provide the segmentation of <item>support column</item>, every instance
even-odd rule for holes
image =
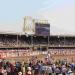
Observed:
[[[34,50],[34,45],[33,40],[33,36],[31,36],[31,40],[32,50]]]
[[[48,37],[48,42],[47,49],[48,51],[49,43],[49,35]]]
[[[18,43],[18,34],[17,37],[17,47],[19,46]],[[19,57],[19,52],[17,48],[17,51]]]

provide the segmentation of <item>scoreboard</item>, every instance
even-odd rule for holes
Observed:
[[[48,23],[35,23],[35,35],[40,36],[49,36],[50,34],[50,24]]]

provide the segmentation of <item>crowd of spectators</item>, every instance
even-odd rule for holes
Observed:
[[[15,62],[14,64],[9,62],[9,61],[2,60],[0,63],[0,75],[60,75],[58,74],[65,75],[75,75],[74,72],[75,74],[75,63],[73,62],[70,63],[66,61],[67,62],[63,61],[59,61],[61,60],[53,62],[49,61],[45,61],[39,60],[36,58],[34,59],[33,59],[28,62],[23,62],[25,61],[21,62]],[[44,59],[47,60],[47,58]]]
[[[49,39],[49,44],[52,46],[74,46],[75,44],[75,37],[71,37],[65,36],[67,37],[61,36],[63,37],[57,36],[51,36]]]
[[[29,38],[25,36],[26,37],[22,36],[18,36],[17,38],[17,35],[3,35],[5,36],[0,35],[0,47],[10,47],[23,46],[30,44],[30,40],[29,39],[31,38]]]
[[[63,37],[53,36],[49,36],[51,37],[45,36],[32,36],[18,35],[11,35],[3,34],[1,35],[0,33],[0,47],[11,47],[22,46],[34,44],[34,45],[43,44],[45,45],[48,44],[51,46],[74,46],[75,44],[75,37],[67,37],[61,36]]]

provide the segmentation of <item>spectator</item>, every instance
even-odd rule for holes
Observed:
[[[2,67],[2,73],[3,75],[7,75],[7,72],[6,67]]]

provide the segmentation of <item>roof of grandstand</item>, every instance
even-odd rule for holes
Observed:
[[[11,35],[28,35],[26,36],[31,35],[33,34],[27,34],[23,32],[0,32],[0,34],[4,34]],[[50,36],[60,36],[67,37],[65,36],[71,37],[75,37],[75,35],[71,34],[50,34]]]

